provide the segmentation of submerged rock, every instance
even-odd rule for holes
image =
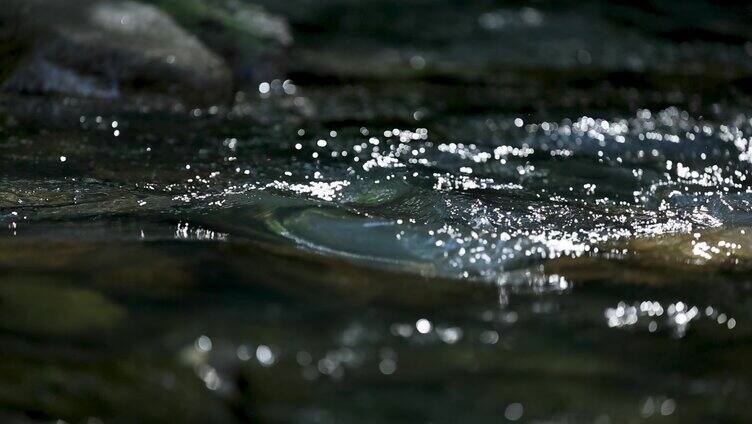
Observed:
[[[0,287],[0,298],[4,306],[0,314],[3,323],[0,327],[5,330],[48,335],[68,334],[82,331],[106,329],[114,325],[125,316],[124,310],[97,292],[79,288],[59,286],[35,279],[27,281],[10,281]],[[51,315],[56,319],[48,319]]]
[[[545,264],[546,273],[560,275],[577,282],[608,281],[622,283],[650,285],[665,285],[690,282],[695,283],[705,282],[711,276],[717,280],[727,278],[745,278],[752,266],[752,229],[747,226],[739,227],[706,229],[688,233],[681,233],[650,237],[644,237],[604,244],[601,248],[606,254],[605,258],[597,256],[572,258],[568,257],[557,258]]]
[[[11,1],[0,14],[0,21],[16,23],[4,36],[6,45],[18,45],[24,53],[20,62],[3,83],[3,90],[14,92],[113,99],[132,95],[137,96],[152,95],[173,97],[191,104],[209,104],[226,101],[231,93],[231,75],[223,60],[205,47],[198,39],[181,28],[166,14],[153,6],[131,1],[80,2],[35,0],[30,2]]]

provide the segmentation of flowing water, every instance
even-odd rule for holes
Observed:
[[[693,8],[646,10],[624,5],[606,11],[593,4],[498,7],[492,4],[357,2],[343,1],[268,3],[267,8],[288,17],[298,33],[289,76],[237,93],[234,106],[191,109],[170,106],[4,96],[0,108],[0,417],[9,422],[87,421],[266,422],[743,422],[751,419],[752,297],[752,121],[749,77],[752,49],[739,14],[700,2]],[[697,37],[679,44],[689,30]],[[710,10],[714,19],[696,21]]]

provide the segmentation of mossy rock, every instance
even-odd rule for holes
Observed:
[[[231,99],[231,75],[223,60],[204,46],[197,38],[176,24],[172,18],[154,6],[132,1],[92,1],[10,0],[0,13],[0,21],[12,20],[17,24],[6,31],[6,49],[16,52],[21,61],[3,81],[4,91],[37,94],[112,99],[127,97],[138,99],[151,97],[176,99],[191,105],[224,103]],[[18,44],[15,40],[24,40],[25,45]]]
[[[608,259],[598,256],[574,258],[567,257],[557,258],[546,263],[545,269],[548,274],[559,274],[575,281],[610,281],[639,284],[658,285],[680,282],[704,282],[712,275],[722,278],[726,277],[745,276],[752,272],[752,228],[747,227],[709,229],[683,234],[676,234],[654,237],[643,237],[625,241],[609,243],[598,247],[603,252],[624,252],[619,254],[611,254]]]
[[[23,276],[24,281],[51,278],[66,282],[78,288],[117,295],[154,299],[172,299],[191,292],[196,289],[196,276],[186,260],[177,254],[173,254],[139,243],[112,243],[80,242],[76,243],[39,241],[11,241],[0,241],[0,270],[10,275]]]
[[[97,292],[80,288],[68,287],[36,279],[20,279],[10,278],[0,283],[0,327],[8,331],[41,335],[65,335],[107,329],[117,324],[126,316],[125,310]]]
[[[286,52],[293,40],[288,24],[283,18],[268,13],[262,7],[235,0],[146,0],[170,14],[181,25],[193,33],[214,51],[226,59],[233,70],[236,81],[241,84],[253,83],[283,77]]]

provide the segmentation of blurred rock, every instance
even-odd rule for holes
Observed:
[[[2,318],[1,329],[39,335],[59,335],[72,334],[89,330],[99,330],[111,327],[125,317],[125,311],[102,295],[91,290],[56,285],[39,279],[30,279],[26,281],[18,281],[18,284],[5,284],[0,287],[0,299],[3,304],[0,314]],[[52,316],[57,319],[48,319]]]
[[[283,76],[287,67],[287,51],[293,41],[289,25],[284,18],[271,14],[261,7],[236,0],[144,0],[159,7],[170,15],[181,25],[195,35],[210,48],[224,58],[232,69],[235,80],[239,85],[257,84],[262,81],[269,81]]]
[[[0,21],[5,29],[0,42],[4,50],[18,51],[19,64],[1,63],[3,67],[15,65],[3,83],[3,90],[14,92],[112,99],[126,97],[158,96],[178,99],[192,105],[214,104],[229,100],[231,92],[231,75],[223,60],[205,47],[198,39],[181,28],[166,14],[153,6],[131,1],[59,1],[37,0],[29,1],[11,0],[0,13]]]

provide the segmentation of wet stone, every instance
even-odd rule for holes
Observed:
[[[86,2],[82,3],[35,1],[29,2],[11,1],[3,13],[3,20],[14,19],[18,33],[11,35],[11,40],[20,39],[29,46],[22,61],[3,83],[3,90],[13,92],[112,99],[131,96],[164,96],[185,101],[189,104],[212,104],[226,102],[230,94],[231,76],[223,60],[204,46],[197,38],[180,27],[166,14],[153,6],[131,1]]]

